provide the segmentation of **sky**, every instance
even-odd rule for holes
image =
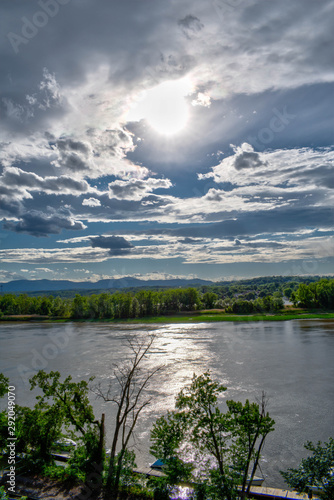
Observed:
[[[134,276],[145,280],[177,277],[216,280],[279,275],[334,274],[333,162],[334,158],[334,45],[333,40],[334,0],[54,0],[1,0],[0,79],[0,221],[1,282],[17,279],[68,279],[78,281]]]

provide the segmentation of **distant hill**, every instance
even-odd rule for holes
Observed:
[[[86,290],[103,290],[148,287],[165,287],[172,288],[192,286],[211,285],[212,281],[197,279],[146,280],[129,277],[117,279],[106,279],[95,282],[75,282],[67,280],[49,280],[45,279],[39,280],[16,280],[5,283],[1,283],[2,289],[2,293],[33,292],[49,292],[75,290],[77,291]]]

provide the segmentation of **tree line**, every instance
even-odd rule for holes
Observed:
[[[116,319],[139,318],[206,309],[220,308],[230,313],[248,313],[262,311],[277,311],[283,307],[283,301],[280,295],[275,292],[273,296],[268,296],[254,300],[245,300],[239,298],[220,300],[215,292],[207,292],[203,294],[195,288],[187,288],[185,289],[169,289],[161,291],[143,290],[136,293],[128,293],[119,292],[111,294],[105,292],[88,296],[77,295],[72,299],[63,299],[59,297],[30,297],[25,294],[18,295],[12,294],[5,294],[0,297],[0,315],[35,315],[79,319]]]
[[[159,417],[152,426],[150,434],[150,453],[163,463],[163,476],[141,480],[135,472],[135,456],[131,439],[143,410],[154,401],[149,387],[161,367],[146,368],[145,361],[155,340],[152,336],[141,341],[134,337],[129,340],[130,355],[108,377],[106,382],[96,383],[93,378],[76,382],[69,376],[62,380],[59,372],[40,371],[30,379],[31,389],[40,389],[33,408],[16,406],[16,453],[25,455],[24,461],[31,472],[82,486],[82,493],[76,498],[100,497],[115,500],[125,495],[156,500],[168,500],[172,492],[178,484],[192,484],[195,500],[233,500],[251,497],[251,481],[256,473],[265,441],[274,428],[275,423],[267,411],[267,399],[264,393],[258,402],[228,400],[223,408],[222,395],[227,389],[207,372],[194,377],[176,396],[175,409]],[[314,455],[303,460],[299,467],[281,473],[288,484],[301,492],[309,491],[310,486],[319,490],[325,500],[332,500],[334,492],[333,472],[334,460],[334,439],[323,445],[307,443],[306,447]],[[53,453],[60,450],[64,438],[74,439],[77,444],[72,447],[66,467],[56,466]],[[6,455],[8,440],[8,415],[5,409],[0,414],[0,450]],[[95,416],[89,398],[90,391],[103,400],[104,413],[99,418]],[[112,444],[107,457],[105,448],[105,425],[112,426]],[[5,396],[10,380],[0,373],[0,397]],[[108,412],[111,404],[115,411]]]
[[[291,298],[295,305],[309,309],[319,308],[321,309],[334,310],[334,279],[329,280],[327,279],[321,279],[320,281],[307,284],[301,283],[296,291],[291,294]]]
[[[292,301],[295,306],[311,309],[317,308],[329,310],[334,310],[334,280],[322,279],[316,282],[304,283],[288,283],[289,286],[281,291],[273,291],[268,296],[262,291],[256,291],[244,293],[239,291],[232,294],[230,289],[224,296],[213,291],[215,287],[204,292],[194,287],[158,290],[142,290],[135,292],[117,292],[113,293],[105,292],[88,296],[77,294],[73,299],[49,296],[41,296],[35,297],[24,294],[4,294],[0,296],[0,315],[36,315],[60,318],[87,319],[120,319],[137,318],[216,308],[225,310],[226,313],[243,314],[270,312],[278,312],[284,307],[283,296]]]

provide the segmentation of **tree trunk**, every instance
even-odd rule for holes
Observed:
[[[101,421],[99,424],[99,441],[97,453],[97,463],[102,465],[103,461],[104,444],[105,428],[105,415],[103,412],[101,416]]]
[[[118,438],[120,428],[120,424],[118,423],[115,430],[113,441],[111,449],[111,453],[109,465],[108,474],[106,485],[107,492],[111,494],[113,498],[117,498],[118,491],[115,488],[116,462],[115,464],[116,458],[116,449]]]

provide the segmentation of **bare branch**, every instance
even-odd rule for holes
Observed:
[[[134,430],[139,417],[143,409],[151,403],[152,397],[143,398],[144,394],[151,380],[162,368],[161,366],[148,370],[143,369],[142,364],[144,358],[148,356],[151,347],[155,339],[155,335],[149,335],[149,337],[141,340],[133,337],[127,339],[128,346],[132,355],[130,359],[121,365],[115,365],[113,373],[114,377],[109,382],[107,390],[103,390],[101,383],[94,386],[92,390],[97,397],[101,398],[106,402],[116,403],[117,409],[115,420],[115,427],[111,451],[107,483],[107,487],[117,491],[119,478],[119,469],[122,465],[122,457],[129,443],[131,437],[134,437]],[[120,449],[120,454],[117,460],[117,465],[115,460],[118,446]],[[117,388],[113,387],[116,382]]]

